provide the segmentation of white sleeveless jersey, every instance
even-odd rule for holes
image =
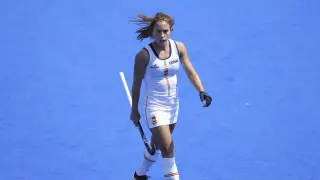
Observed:
[[[174,40],[169,39],[170,55],[167,59],[160,59],[157,53],[151,44],[145,46],[149,54],[149,62],[146,68],[144,77],[145,89],[145,104],[146,108],[150,108],[156,110],[172,110],[178,108],[179,104],[178,93],[178,74],[180,63],[179,52],[176,44]]]

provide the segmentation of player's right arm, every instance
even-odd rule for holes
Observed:
[[[142,82],[145,72],[145,70],[149,60],[149,56],[147,51],[144,49],[143,49],[135,56],[134,69],[133,78],[133,82],[131,91],[132,97],[132,108],[131,115],[130,119],[134,121],[136,124],[140,119],[140,114],[138,109],[138,105],[140,96],[140,90]]]

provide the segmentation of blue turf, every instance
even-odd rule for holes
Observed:
[[[143,145],[138,132],[129,120],[130,108],[118,72],[123,71],[131,88],[134,55],[149,41],[138,42],[135,38],[136,26],[127,22],[138,12],[152,15],[159,11],[163,11],[174,16],[176,21],[172,38],[183,41],[187,46],[190,58],[206,89],[213,98],[212,106],[206,110],[202,108],[198,95],[181,69],[180,86],[181,108],[177,127],[174,136],[177,162],[182,180],[320,180],[320,174],[320,122],[319,103],[320,98],[319,47],[320,41],[319,2],[315,0],[305,1],[300,0],[242,1],[203,0],[186,2],[164,1],[155,2],[147,1],[62,1],[22,1],[13,0],[0,2],[0,170],[0,180],[121,180],[130,179],[134,170],[140,162]],[[161,179],[161,164],[157,163],[150,173],[154,180]],[[150,131],[144,129],[149,137]]]

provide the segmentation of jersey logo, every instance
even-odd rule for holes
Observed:
[[[178,59],[174,60],[169,62],[170,65],[178,62]]]
[[[156,64],[154,64],[149,68],[158,68],[160,67]]]
[[[168,74],[168,68],[165,68],[164,72],[164,76],[167,76]]]

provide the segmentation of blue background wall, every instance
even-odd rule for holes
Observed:
[[[135,39],[137,26],[127,22],[139,12],[151,16],[160,10],[173,16],[176,22],[172,39],[181,40],[186,44],[190,58],[206,89],[214,99],[209,109],[203,109],[197,93],[181,69],[180,78],[181,108],[177,127],[174,134],[177,162],[182,180],[320,180],[320,168],[319,121],[320,79],[319,46],[320,42],[319,1],[285,0],[258,1],[250,0],[241,1],[205,0],[179,2],[175,1],[88,1],[84,0],[74,1],[55,0],[51,1],[23,1],[12,0],[0,2],[0,152],[0,180],[70,180],[74,179],[93,180],[122,180],[129,179],[142,158],[143,145],[138,132],[129,120],[130,108],[118,73],[122,71],[125,75],[130,89],[132,84],[133,60],[136,53],[150,41],[146,40],[141,43]],[[157,163],[150,173],[153,179],[162,179],[161,163]],[[149,137],[150,132],[144,129]]]

